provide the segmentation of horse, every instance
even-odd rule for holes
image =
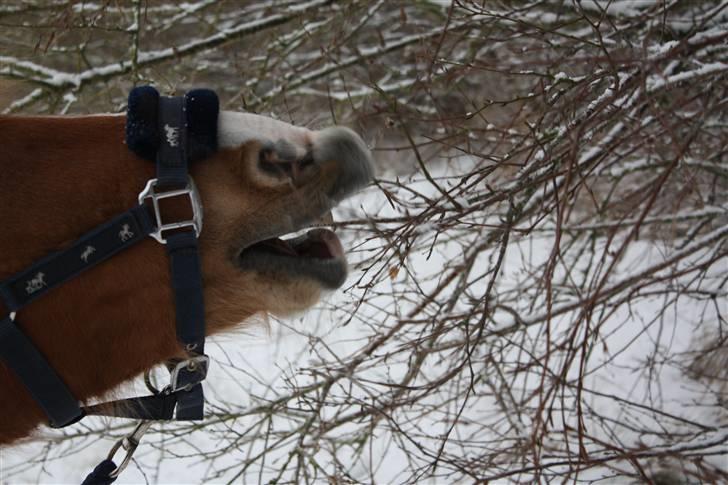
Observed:
[[[370,182],[374,167],[370,151],[359,136],[347,128],[335,126],[315,131],[255,114],[222,111],[217,119],[218,151],[189,167],[204,206],[204,228],[199,238],[207,336],[229,331],[260,314],[288,315],[305,310],[317,302],[324,292],[338,288],[345,280],[347,268],[343,246],[333,231],[319,227],[336,204]],[[133,206],[146,181],[154,177],[154,164],[132,152],[124,143],[126,114],[105,114],[78,116],[0,116],[0,282],[48,254],[68,246],[83,233]],[[175,312],[165,247],[149,237],[134,246],[67,282],[18,311],[16,325],[33,342],[74,395],[82,404],[97,400],[160,363],[184,356],[184,349],[175,337]],[[13,372],[0,359],[0,445],[8,445],[33,434],[48,418]],[[189,208],[171,199],[163,208],[165,217],[184,218]],[[31,292],[46,285],[43,273],[29,281]],[[119,238],[132,237],[128,226],[119,231]],[[304,233],[285,240],[282,236],[307,229]],[[8,313],[0,299],[0,316]],[[93,257],[93,249],[87,249],[82,256]],[[178,136],[174,131],[166,130],[166,136]]]

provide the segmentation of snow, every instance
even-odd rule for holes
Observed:
[[[188,52],[197,52],[210,49],[236,37],[255,31],[269,24],[276,24],[287,18],[296,16],[302,12],[320,7],[325,4],[328,0],[312,0],[290,6],[283,13],[270,15],[262,18],[241,23],[204,38],[196,39],[180,45],[152,51],[139,52],[135,63],[129,60],[111,63],[103,66],[94,67],[78,73],[70,73],[45,67],[39,64],[7,56],[0,56],[0,65],[6,65],[0,69],[0,75],[11,75],[21,73],[29,73],[32,80],[37,83],[53,88],[62,88],[66,87],[77,88],[86,83],[111,77],[128,71],[136,64],[139,68],[171,59]]]
[[[721,62],[714,62],[705,64],[695,69],[690,70],[671,75],[665,77],[656,75],[649,76],[646,81],[648,92],[653,92],[665,87],[682,82],[693,80],[705,75],[713,73],[716,73],[728,70],[728,64]]]
[[[511,476],[515,450],[532,445],[538,406],[555,406],[549,433],[540,440],[542,462],[567,471],[579,440],[574,427],[583,419],[590,438],[584,451],[600,465],[580,472],[579,479],[611,481],[619,469],[630,469],[619,448],[642,461],[697,450],[695,457],[725,470],[728,451],[728,415],[716,384],[689,377],[685,370],[706,336],[705,329],[724,332],[728,306],[726,241],[728,237],[728,208],[722,201],[679,205],[642,218],[610,214],[583,221],[577,217],[559,227],[552,219],[520,221],[503,252],[474,250],[503,227],[507,211],[493,205],[457,190],[459,176],[479,162],[463,158],[435,165],[430,172],[446,196],[422,176],[402,177],[412,193],[400,193],[395,205],[374,187],[334,211],[338,221],[377,218],[376,228],[359,239],[345,224],[338,231],[350,253],[352,271],[346,285],[305,315],[280,321],[259,321],[235,334],[213,338],[209,348],[214,361],[206,390],[209,418],[201,429],[156,423],[118,483],[263,482],[274,478],[296,442],[310,437],[287,432],[314,419],[343,420],[363,409],[378,409],[365,424],[355,420],[323,433],[346,439],[343,445],[322,439],[309,452],[326,470],[344,469],[354,480],[366,483],[396,483],[406,477],[405,467],[428,464],[424,451],[478,460],[478,450],[490,446],[497,458],[481,471],[495,483],[510,478],[530,482],[532,475]],[[575,153],[574,173],[603,180],[649,177],[662,162],[640,153],[595,166],[594,162],[610,155],[626,130],[657,123],[652,111],[634,108],[647,95],[725,73],[726,1],[692,18],[668,15],[659,29],[692,34],[649,38],[614,56],[618,72],[595,57],[595,71],[578,72],[578,58],[542,73],[532,61],[538,44],[510,44],[489,37],[471,58],[438,57],[432,77],[448,75],[445,65],[474,68],[473,59],[487,59],[505,47],[524,54],[497,68],[542,79],[546,102],[557,102],[572,87],[588,88],[570,117],[537,128],[545,141],[513,176],[496,187],[503,194],[549,173],[563,161],[555,149],[584,125]],[[423,74],[412,65],[388,66],[382,78],[362,78],[355,81],[334,74],[405,46],[424,51],[443,35],[442,29],[410,25],[383,31],[377,40],[333,55],[307,69],[293,69],[271,81],[259,100],[269,99],[283,92],[350,102],[389,93],[410,110],[440,115],[430,104],[419,106],[411,99]],[[45,429],[27,443],[0,451],[1,483],[78,482],[130,427],[120,421],[92,418],[61,432]],[[464,327],[476,325],[468,302],[488,301],[490,313],[483,312],[482,337],[487,344],[473,349],[475,389],[454,430],[449,427],[462,402],[437,391],[390,415],[387,398],[411,371],[417,356],[410,342],[426,341],[435,324],[449,325],[409,388],[436,381],[460,355],[450,351],[463,343]],[[0,74],[28,78],[39,87],[7,108],[11,112],[53,92],[62,93],[61,112],[76,104],[80,87],[130,71],[132,62],[120,60],[78,72],[66,72],[9,56],[0,56]],[[268,22],[317,8],[327,2],[290,2],[275,15],[250,14],[243,24],[229,20],[175,47],[139,52],[140,68],[176,58],[177,54],[207,51]],[[466,15],[449,17],[448,29],[477,37],[478,30],[462,28],[485,22],[507,24],[526,39],[563,27],[565,17],[534,8],[514,9],[482,1]],[[584,0],[564,4],[598,22],[604,46],[621,45],[625,18],[642,16],[661,5],[657,0]],[[220,146],[234,146],[256,137],[305,139],[314,133],[253,115],[223,112],[220,127]],[[568,274],[558,263],[549,283],[565,285],[547,296],[543,274],[532,274],[553,255],[557,229],[567,237],[592,237],[595,258],[579,260]],[[272,44],[294,68],[321,57],[321,52],[298,53],[297,43],[321,29],[337,30],[331,15],[303,21],[292,33],[282,33]],[[463,113],[486,115],[495,122],[478,125],[517,147],[530,141],[524,128],[468,106]],[[583,369],[563,362],[565,352],[546,353],[546,332],[588,350]],[[728,172],[723,160],[690,150],[678,164],[725,176]],[[653,237],[627,242],[624,230],[637,224],[679,227],[672,239]],[[144,12],[167,9],[172,15],[163,29],[220,1],[150,6]],[[524,201],[523,212],[538,208],[564,187],[566,177],[559,174]],[[540,396],[541,381],[575,380],[586,375],[580,396],[572,386],[551,401]],[[555,54],[570,39],[593,40],[594,27],[573,23],[565,37],[544,37]],[[313,394],[330,378],[329,403],[318,410]],[[74,12],[103,11],[103,2],[73,4]],[[445,306],[450,295],[460,285],[469,285],[466,297]],[[241,463],[269,449],[266,460],[243,470]],[[452,1],[430,0],[437,14],[448,14]],[[702,127],[720,134],[725,126],[718,115]],[[358,449],[360,434],[371,424],[375,438]],[[616,122],[593,125],[594,115],[615,114]],[[472,255],[473,268],[447,280]],[[227,61],[201,58],[198,69],[215,66]],[[241,80],[241,91],[261,81],[255,76]],[[592,302],[604,315],[583,317]],[[251,60],[263,62],[272,52],[269,46]],[[541,96],[540,84],[525,88],[529,96]],[[270,443],[254,438],[271,426]],[[501,261],[492,292],[486,283]],[[386,3],[370,3],[364,18]],[[137,382],[125,394],[145,393]],[[702,44],[685,57],[679,50]],[[271,410],[280,399],[287,412]],[[413,243],[396,246],[388,237]],[[702,264],[711,267],[705,274],[695,270]],[[696,176],[694,199],[702,189]],[[613,265],[615,269],[606,277],[602,268]],[[380,183],[396,177],[383,173]],[[86,433],[105,428],[104,435]],[[475,236],[472,227],[486,228]],[[1,14],[17,7],[0,7]],[[522,456],[524,467],[533,457]]]
[[[655,0],[612,0],[608,1],[602,0],[583,0],[578,3],[579,7],[585,10],[599,13],[606,12],[611,15],[631,17],[640,15],[645,10],[654,7],[658,2]]]
[[[404,315],[413,304],[392,300],[389,289],[408,284],[405,278],[416,278],[426,291],[437,286],[443,270],[463,257],[459,244],[453,243],[431,254],[413,252],[402,262],[405,267],[396,278],[382,278],[371,291],[380,292],[351,316],[331,308],[357,301],[361,296],[356,285],[331,295],[317,310],[284,322],[272,321],[269,335],[263,325],[249,327],[242,333],[214,338],[209,347],[213,362],[206,390],[211,416],[204,429],[175,437],[157,432],[175,425],[155,424],[143,441],[132,464],[116,483],[188,483],[237,481],[252,482],[274,478],[276,466],[263,470],[252,468],[242,477],[236,478],[241,460],[263,451],[261,441],[251,441],[239,433],[260,419],[260,414],[293,381],[303,388],[321,375],[346,374],[343,356],[362,356],[374,349],[370,328],[359,321],[396,325],[383,316],[379,308],[395,306]],[[620,305],[600,331],[602,345],[594,346],[585,383],[584,404],[603,415],[624,423],[634,420],[651,423],[651,415],[626,402],[645,403],[672,417],[654,425],[681,431],[685,419],[703,426],[706,431],[691,441],[668,445],[619,427],[620,439],[627,446],[645,444],[644,454],[686,450],[702,445],[714,450],[726,450],[727,430],[716,425],[714,416],[685,405],[710,399],[706,389],[665,365],[650,376],[634,372],[646,358],[659,359],[659,355],[678,355],[691,349],[695,331],[690,316],[709,311],[709,306],[685,296],[658,319],[664,307],[660,299],[644,297],[638,305]],[[34,441],[2,452],[2,468],[13,476],[3,483],[39,482],[78,482],[103,456],[123,431],[115,420],[89,419],[62,432],[44,429]],[[695,240],[686,247],[675,251],[658,242],[641,241],[630,246],[613,281],[603,290],[616,302],[621,300],[620,288],[631,289],[623,283],[650,273],[656,282],[667,264],[676,264],[687,268],[703,257],[709,244],[728,238],[728,226],[723,226]],[[536,339],[542,322],[551,320],[552,333],[566,331],[581,306],[579,298],[555,302],[552,310],[496,307],[485,330],[496,348],[504,335],[525,331]],[[407,458],[402,450],[389,441],[390,435],[384,427],[364,453],[349,463],[348,473],[357,480],[396,484]],[[547,260],[552,242],[550,236],[534,236],[509,245],[498,292],[519,291],[525,278],[524,267]],[[334,211],[338,221],[366,211],[383,218],[398,215],[381,193],[372,189]],[[396,382],[409,372],[407,366],[394,358],[349,377],[381,382]],[[497,414],[498,403],[484,395],[477,406],[467,409],[457,429],[461,435]],[[436,447],[447,429],[436,413],[420,420],[421,445]],[[530,439],[532,423],[524,415],[508,417],[512,436],[517,439]],[[101,438],[84,438],[49,446],[59,434],[83,434],[87,427],[109,429]],[[348,239],[346,231],[340,233],[349,248],[356,247],[352,264],[380,245],[376,239],[361,243]],[[418,176],[409,181],[410,188],[434,196],[438,194],[428,181]],[[582,479],[595,479],[613,474],[607,467],[583,471]],[[620,456],[604,450],[590,452],[590,457],[618,463]],[[501,348],[505,362],[518,362],[518,346]],[[416,227],[417,237],[426,237],[439,229],[429,222]],[[537,374],[531,374],[519,384],[527,389],[538,385]],[[434,178],[444,177],[454,168],[443,165],[431,172]],[[589,431],[607,441],[612,440],[593,422]],[[486,251],[476,267],[486,268],[494,254]],[[475,442],[495,442],[504,436],[478,435]],[[234,412],[237,419],[218,421],[217,412]],[[432,361],[423,373],[436,375],[441,364]],[[218,454],[213,464],[203,462],[198,453]],[[574,396],[567,396],[564,403],[572,420]],[[544,443],[558,450],[562,446],[551,434]],[[420,403],[443,405],[436,394]],[[507,474],[508,468],[496,467],[486,473]],[[702,211],[706,216],[726,209],[712,207]],[[356,432],[356,427],[346,425],[338,433]],[[286,422],[274,420],[279,432],[286,429]],[[278,450],[268,458],[270,464],[283,454]],[[556,452],[548,459],[557,463],[562,457]],[[358,269],[353,269],[349,282],[358,279]],[[481,291],[485,285],[476,283],[470,291]],[[327,452],[321,449],[318,459],[326,461]],[[335,387],[333,396],[349,392]],[[645,355],[645,349],[655,349],[659,354]],[[464,309],[455,306],[451,311],[454,316]],[[49,459],[38,463],[45,449]],[[396,346],[376,351],[397,352]],[[378,406],[376,397],[366,405]],[[687,262],[678,258],[690,254]],[[726,311],[726,299],[719,304]],[[353,316],[351,324],[341,324]],[[726,260],[721,267],[728,271]]]

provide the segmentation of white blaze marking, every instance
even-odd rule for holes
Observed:
[[[249,141],[256,140],[262,142],[270,141],[274,142],[283,139],[295,146],[298,150],[305,152],[307,146],[313,142],[314,132],[306,128],[295,126],[288,123],[256,114],[222,111],[218,118],[218,144],[220,148],[236,148]]]

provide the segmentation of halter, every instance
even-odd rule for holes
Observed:
[[[141,419],[133,432],[115,445],[108,457],[83,483],[111,483],[126,465],[141,437],[154,420],[201,420],[204,413],[204,397],[201,383],[207,375],[209,360],[204,353],[205,330],[201,267],[198,249],[198,237],[202,229],[203,213],[198,192],[188,170],[188,160],[204,158],[217,149],[216,128],[219,103],[214,91],[194,90],[181,97],[162,97],[153,87],[136,87],[129,95],[126,134],[128,147],[143,158],[156,158],[156,178],[150,179],[138,197],[138,205],[83,235],[67,249],[49,255],[0,283],[0,295],[9,313],[0,319],[0,357],[16,375],[46,414],[51,427],[58,428],[71,425],[89,414]],[[160,392],[148,385],[153,392],[151,396],[124,399],[82,408],[64,382],[16,323],[16,312],[53,289],[142,240],[151,236],[165,246],[168,255],[176,316],[176,336],[185,349],[186,358],[166,363],[171,383]],[[181,198],[188,201],[193,216],[187,220],[167,221],[160,212],[159,201],[168,198]],[[128,451],[119,468],[110,460],[121,445]]]

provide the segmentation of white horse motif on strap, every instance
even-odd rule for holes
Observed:
[[[84,261],[84,263],[88,263],[89,258],[96,250],[93,246],[89,245],[84,248],[84,250],[80,256],[80,259]]]
[[[45,281],[45,274],[39,271],[31,280],[27,281],[26,286],[26,293],[30,295],[34,293],[47,286],[47,284]]]
[[[130,228],[129,224],[123,224],[121,231],[119,231],[119,238],[122,242],[126,242],[134,236],[134,234],[130,229]]]

